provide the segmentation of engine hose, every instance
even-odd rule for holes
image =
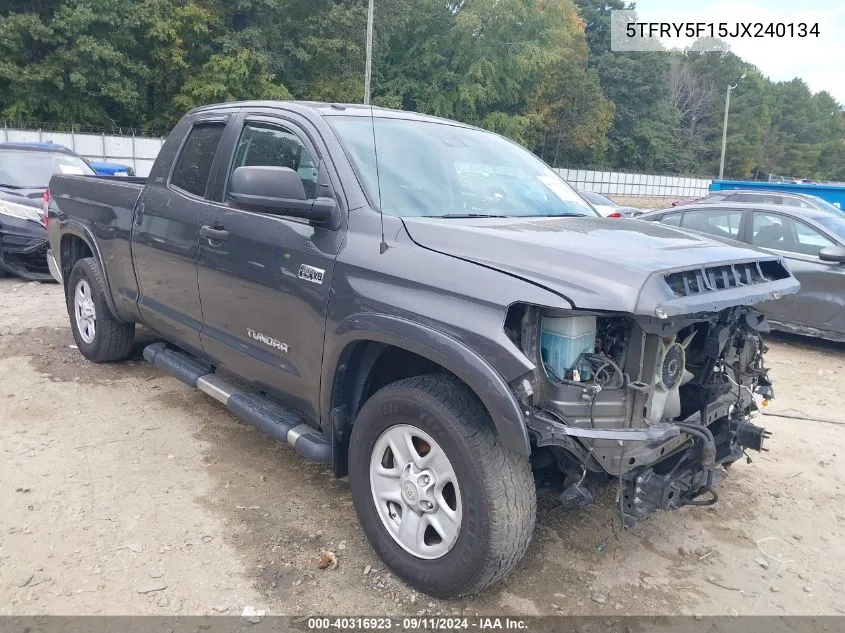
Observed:
[[[702,466],[708,469],[715,469],[715,464],[716,452],[715,441],[712,433],[708,428],[701,426],[678,423],[675,424],[684,432],[697,437],[702,440],[703,444],[702,449]]]
[[[708,427],[696,424],[681,422],[680,422],[674,424],[683,430],[690,430],[692,435],[693,434],[704,439],[715,446],[715,439],[711,431]]]

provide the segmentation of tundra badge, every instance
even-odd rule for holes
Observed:
[[[284,353],[288,353],[289,349],[288,344],[277,340],[273,338],[247,327],[247,332],[249,337],[266,345],[274,348]]]
[[[304,264],[302,264],[299,269],[298,274],[299,278],[318,284],[322,284],[325,270],[321,269]]]

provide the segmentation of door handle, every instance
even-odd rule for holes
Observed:
[[[138,204],[135,211],[135,216],[134,220],[136,225],[139,226],[142,224],[144,215],[145,207],[144,202]]]
[[[206,238],[210,243],[224,241],[228,239],[229,233],[227,230],[221,228],[217,228],[207,225],[202,225],[200,229],[200,235]]]

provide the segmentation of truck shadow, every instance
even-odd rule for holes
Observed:
[[[832,341],[819,338],[796,334],[776,331],[773,331],[765,336],[766,342],[776,342],[821,352],[839,355],[845,355],[845,342]]]

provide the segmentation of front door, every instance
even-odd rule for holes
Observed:
[[[836,244],[812,226],[790,217],[771,212],[755,211],[750,229],[750,241],[754,245],[771,250],[784,257],[790,270],[800,283],[801,288],[798,294],[785,297],[762,305],[764,312],[768,309],[772,319],[783,323],[805,326],[822,330],[835,330],[843,309],[841,302],[832,299],[831,288],[845,288],[845,267],[839,264],[821,261],[818,256],[820,249]]]
[[[199,331],[203,322],[197,279],[197,250],[199,225],[208,204],[204,198],[216,150],[226,126],[225,118],[213,120],[185,121],[172,134],[174,140],[184,138],[185,142],[179,147],[165,147],[161,151],[173,153],[176,161],[159,160],[135,213],[132,235],[132,249],[135,272],[139,288],[138,305],[142,320],[157,333],[190,349],[200,350]]]
[[[226,192],[227,176],[221,179],[220,189],[203,220],[199,250],[198,282],[203,308],[204,322],[201,335],[203,349],[216,363],[249,380],[313,418],[318,418],[319,387],[326,316],[334,263],[343,235],[343,231],[314,225],[305,220],[273,214],[244,210],[228,199]],[[334,197],[322,170],[318,171],[320,155],[313,141],[296,122],[273,117],[248,117],[244,121],[227,174],[241,166],[281,166],[297,171],[309,197]]]

